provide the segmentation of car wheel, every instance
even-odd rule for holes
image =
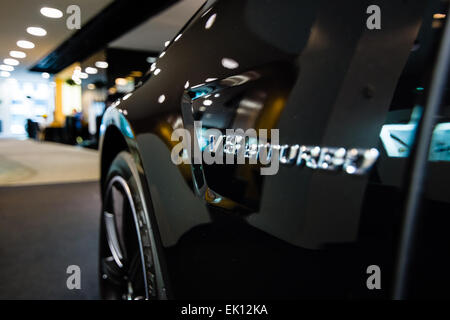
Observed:
[[[114,159],[107,174],[103,188],[103,198],[100,231],[100,259],[99,263],[100,291],[102,299],[116,299],[133,300],[162,298],[161,288],[158,288],[156,276],[159,272],[157,263],[155,242],[147,213],[138,173],[132,157],[128,152],[121,152]]]

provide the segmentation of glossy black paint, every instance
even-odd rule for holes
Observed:
[[[230,0],[226,1],[209,1],[171,43],[157,62],[147,81],[128,98],[106,112],[103,122],[103,149],[102,172],[106,170],[112,154],[126,146],[133,155],[145,183],[161,256],[164,261],[170,297],[197,298],[388,297],[390,287],[390,274],[394,261],[398,211],[386,205],[398,204],[398,189],[376,185],[374,175],[357,177],[344,174],[281,166],[277,175],[260,177],[258,167],[214,165],[201,167],[206,188],[201,193],[193,182],[192,169],[189,165],[175,166],[170,159],[171,148],[178,142],[169,140],[172,132],[186,124],[188,114],[182,114],[182,104],[192,104],[192,118],[203,120],[210,127],[222,129],[231,128],[280,129],[280,144],[300,144],[343,147],[379,148],[379,133],[385,121],[399,79],[417,35],[422,19],[424,1],[377,1],[383,8],[383,29],[374,31],[366,29],[366,9],[371,3],[367,1],[354,1],[349,6],[337,1],[284,1],[282,6],[278,1]],[[386,270],[382,291],[368,291],[366,287],[366,267],[376,263]],[[194,99],[195,91],[207,91],[214,103],[201,112],[200,107],[206,96]],[[223,66],[224,57],[238,63],[233,70]],[[208,26],[215,14],[214,24]]]

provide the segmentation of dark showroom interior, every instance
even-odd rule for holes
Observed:
[[[249,314],[270,315],[270,301],[303,299],[374,300],[450,299],[450,83],[450,24],[447,17],[450,0],[370,0],[346,1],[320,0],[2,0],[0,15],[0,300],[171,300],[194,301],[176,307],[177,314],[209,316]],[[243,308],[222,301],[253,301]]]

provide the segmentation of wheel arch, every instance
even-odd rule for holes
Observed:
[[[125,137],[117,126],[111,123],[106,129],[101,139],[100,156],[100,178],[101,186],[103,186],[106,178],[109,168],[113,161],[116,156],[122,151],[126,151],[131,152]],[[103,193],[103,187],[102,188]]]
[[[165,284],[164,289],[166,297],[171,295],[171,291],[170,282],[167,276],[166,263],[163,253],[163,249],[159,230],[159,226],[152,212],[154,211],[152,199],[148,185],[146,174],[143,169],[142,160],[133,131],[129,123],[123,114],[119,113],[116,108],[109,108],[105,113],[100,131],[100,180],[101,196],[103,200],[105,189],[105,185],[109,168],[116,157],[120,152],[125,151],[130,153],[137,168],[141,185],[144,193],[143,195],[147,213],[152,227],[152,231],[155,238],[156,250],[158,254],[159,263],[162,271],[162,275]]]

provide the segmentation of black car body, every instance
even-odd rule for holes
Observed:
[[[443,3],[420,1],[378,1],[377,5],[382,8],[382,25],[380,30],[369,29],[366,24],[369,1],[283,1],[229,0],[207,2],[171,42],[134,92],[114,104],[105,113],[102,125],[102,189],[104,196],[111,164],[118,154],[125,151],[130,154],[137,171],[144,204],[141,212],[151,226],[153,255],[157,256],[155,272],[148,277],[156,277],[153,295],[160,298],[285,298],[312,297],[341,298],[391,298],[397,278],[396,268],[408,182],[414,139],[406,142],[391,133],[389,143],[379,136],[386,125],[406,125],[416,119],[417,105],[424,106],[442,31],[431,27],[432,14]],[[171,150],[180,141],[172,141],[171,136],[175,129],[192,126],[192,120],[202,120],[205,127],[225,130],[229,128],[280,129],[280,144],[369,149],[376,148],[379,152],[378,160],[370,171],[360,176],[341,171],[315,170],[307,167],[281,166],[275,175],[262,176],[255,165],[186,164],[176,165],[171,161]],[[430,162],[424,204],[429,213],[423,225],[423,236],[416,250],[418,262],[408,292],[412,296],[421,296],[429,288],[432,295],[444,294],[444,286],[426,263],[436,259],[440,269],[448,264],[448,236],[437,241],[437,235],[444,236],[444,226],[448,221],[449,196],[440,189],[449,178],[447,160]],[[381,271],[381,289],[370,290],[367,285],[368,266],[377,265]],[[405,155],[390,156],[385,145],[402,143]],[[435,254],[431,260],[428,248],[431,243]]]

